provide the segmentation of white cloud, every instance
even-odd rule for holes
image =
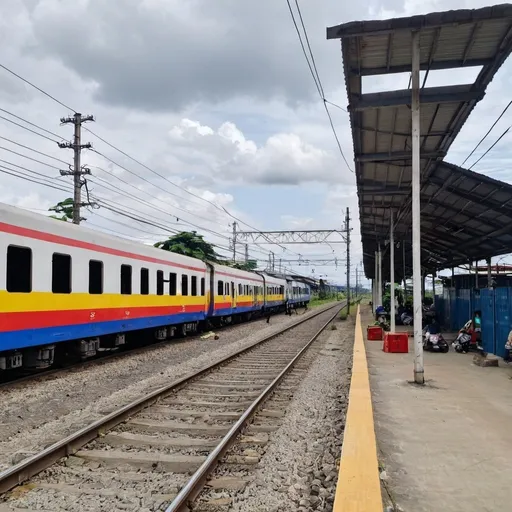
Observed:
[[[172,148],[179,148],[181,154],[197,163],[201,163],[203,168],[198,172],[209,173],[213,172],[217,179],[232,183],[244,183],[278,185],[294,185],[310,182],[339,182],[338,158],[336,154],[308,143],[295,133],[278,133],[269,137],[263,144],[257,145],[253,140],[248,140],[238,127],[233,122],[224,122],[217,130],[188,119],[183,119],[178,126],[173,127],[169,133]]]

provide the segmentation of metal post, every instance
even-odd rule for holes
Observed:
[[[391,319],[390,326],[391,332],[395,332],[395,288],[394,249],[394,217],[393,212],[391,212],[390,229],[390,299],[390,321]]]
[[[475,261],[475,289],[477,289],[479,288],[479,284],[478,267],[478,261],[479,260]]]
[[[378,301],[378,305],[382,305],[382,295],[383,297],[382,290],[382,254],[380,244],[379,242],[378,249],[378,280],[377,285]]]
[[[413,292],[414,314],[414,381],[419,384],[424,384],[424,372],[422,330],[421,255],[420,178],[420,81],[420,32],[412,31],[412,74],[411,78],[412,94],[411,107],[412,129],[412,242],[413,268]]]
[[[492,288],[492,282],[491,263],[491,258],[487,258],[487,272],[488,288]]]
[[[66,143],[59,142],[58,145],[61,149],[66,148],[73,149],[74,155],[74,161],[73,170],[59,170],[62,176],[72,175],[74,183],[73,185],[74,191],[73,203],[72,220],[73,224],[80,224],[81,219],[80,210],[81,206],[93,206],[95,203],[88,202],[82,203],[81,194],[81,187],[87,182],[81,178],[84,175],[90,174],[90,169],[86,168],[82,169],[81,164],[81,150],[91,148],[91,143],[81,144],[81,125],[85,122],[94,120],[93,115],[84,116],[80,113],[75,113],[73,117],[61,118],[61,124],[74,124],[74,134],[72,143],[64,142]]]
[[[236,254],[237,234],[237,225],[236,221],[234,222],[233,223],[233,254],[232,258],[233,262],[236,262]]]
[[[346,211],[345,224],[346,234],[346,238],[347,268],[347,315],[351,314],[350,313],[350,302],[351,298],[350,293],[350,224],[349,209],[347,206]]]
[[[378,294],[377,286],[378,280],[378,251],[375,251],[374,265],[374,269],[373,290],[373,311],[375,312],[377,306]]]
[[[433,302],[434,308],[436,303],[435,298],[435,282],[436,274],[434,271],[432,274],[432,286],[433,298]]]
[[[81,190],[81,144],[81,113],[77,113],[73,116],[75,117],[74,130],[74,172],[73,176],[74,180],[74,190],[73,213],[73,217],[72,221],[75,225],[80,223]]]
[[[249,251],[248,246],[249,248],[248,244],[245,244],[245,262],[247,263],[249,259]]]
[[[355,296],[357,299],[358,295],[358,268],[356,264],[356,277],[355,292]]]
[[[402,247],[403,267],[403,288],[404,302],[406,302],[407,292],[406,276],[406,272],[405,245],[405,239],[402,243]]]

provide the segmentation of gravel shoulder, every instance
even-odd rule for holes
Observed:
[[[172,342],[101,363],[67,370],[48,380],[30,381],[2,390],[2,415],[0,421],[0,470],[5,469],[78,429],[130,402],[188,373],[204,366],[260,339],[298,320],[297,316],[288,317],[283,314],[272,317],[269,324],[262,320],[218,330],[219,340],[203,340],[197,337]],[[308,311],[307,316],[327,306]]]
[[[237,496],[230,510],[237,512],[248,512],[257,510],[273,512],[290,511],[332,511],[344,430],[351,375],[354,327],[353,321],[350,317],[347,321],[336,321],[336,329],[331,331],[322,349],[286,409],[286,414],[278,430],[271,434],[266,451],[250,484]]]

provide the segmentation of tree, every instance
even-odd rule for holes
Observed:
[[[202,235],[200,235],[195,231],[190,232],[182,232],[172,236],[166,240],[155,243],[154,247],[191,257],[203,260],[207,260],[213,262],[221,262],[218,254],[216,253],[213,245],[205,241]]]
[[[72,220],[73,216],[73,198],[68,198],[66,199],[56,204],[56,205],[49,208],[49,211],[53,211],[58,214],[63,214],[61,217],[57,215],[52,215],[49,217],[59,220],[67,222],[68,220]]]
[[[236,263],[228,262],[223,262],[223,264],[225,264],[234,268],[247,271],[253,271],[257,269],[258,263],[257,265],[257,260],[249,260],[245,262],[234,262]]]

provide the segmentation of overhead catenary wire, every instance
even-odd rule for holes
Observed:
[[[465,163],[473,154],[476,150],[487,137],[506,112],[512,103],[512,99],[502,111],[498,117],[494,122],[487,132],[480,140],[475,147],[462,163],[461,168]]]
[[[64,139],[61,135],[57,134],[30,121],[7,110],[0,107],[0,111],[5,113],[34,127],[44,132],[54,136],[58,138],[59,139]]]
[[[65,108],[72,111],[76,114],[76,111],[45,91],[28,80],[24,78],[3,64],[0,63],[0,67],[6,71],[40,92]]]
[[[63,160],[40,151],[15,141],[6,137],[0,135],[0,139],[4,140],[28,150],[36,153],[64,164],[65,166],[69,165],[69,163]]]
[[[354,173],[346,158],[338,136],[329,110],[327,106],[327,102],[319,74],[316,65],[313,52],[309,42],[309,38],[307,34],[307,30],[304,22],[298,0],[295,0],[296,7],[298,12],[304,34],[310,55],[310,57],[308,57],[301,33],[297,23],[295,17],[290,1],[291,0],[286,0],[292,20],[305,58],[314,81],[325,110],[328,117],[329,123],[339,150],[342,157],[348,169],[352,173]],[[344,109],[336,105],[339,108]]]
[[[469,168],[469,171],[486,156],[498,143],[509,131],[512,127],[512,125],[507,128],[491,146],[481,155],[479,159],[474,162]]]

